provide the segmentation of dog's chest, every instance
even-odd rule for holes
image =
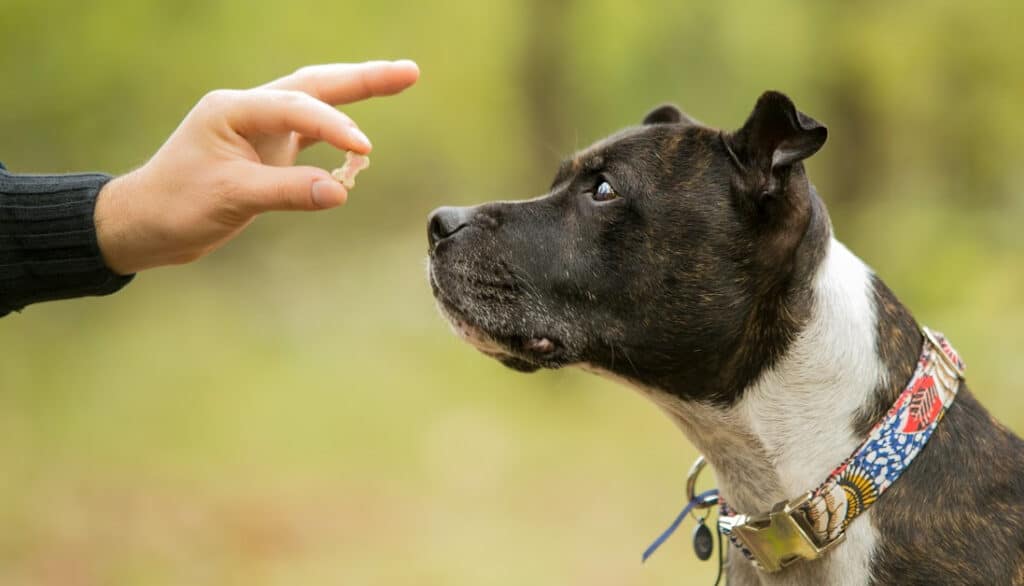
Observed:
[[[887,376],[877,352],[876,316],[870,270],[838,242],[834,241],[814,283],[814,306],[809,321],[781,359],[746,390],[741,400],[729,408],[687,401],[649,388],[641,391],[664,409],[712,464],[722,495],[734,510],[750,514],[769,510],[778,501],[788,500],[817,487],[861,442],[853,424],[867,397]],[[821,559],[808,563],[799,563],[776,574],[761,573],[736,550],[729,551],[731,584],[817,584],[856,585],[869,583],[871,560],[878,538],[868,513],[856,519],[847,530],[845,542]]]

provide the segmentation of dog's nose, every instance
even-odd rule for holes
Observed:
[[[467,225],[470,217],[469,208],[459,207],[446,207],[435,209],[428,218],[428,240],[430,248],[433,249],[440,241],[453,235]]]

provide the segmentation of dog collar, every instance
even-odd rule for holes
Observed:
[[[955,397],[964,376],[964,363],[942,334],[922,328],[925,342],[914,374],[884,418],[876,424],[861,445],[815,489],[791,500],[779,502],[769,511],[751,515],[738,514],[721,499],[709,496],[710,491],[697,496],[692,493],[696,478],[703,466],[703,456],[691,468],[688,484],[689,503],[683,513],[644,554],[644,560],[672,533],[687,512],[720,504],[718,528],[750,560],[762,571],[775,572],[798,561],[817,559],[843,541],[846,529],[854,519],[865,511],[897,480],[923,448]]]

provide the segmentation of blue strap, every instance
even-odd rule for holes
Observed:
[[[718,489],[710,489],[695,496],[683,509],[671,524],[644,552],[642,556],[642,562],[644,562],[673,534],[687,514],[698,504],[713,496],[718,496]]]

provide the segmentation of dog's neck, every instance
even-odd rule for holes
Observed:
[[[727,407],[683,400],[658,390],[645,390],[673,419],[713,466],[723,497],[739,512],[752,513],[769,510],[774,503],[795,497],[814,488],[861,443],[869,427],[885,411],[904,384],[920,348],[913,321],[865,264],[833,238],[813,279],[811,309],[806,323],[778,361],[744,391],[736,403]],[[903,343],[891,348],[879,343],[879,331],[895,334]]]

